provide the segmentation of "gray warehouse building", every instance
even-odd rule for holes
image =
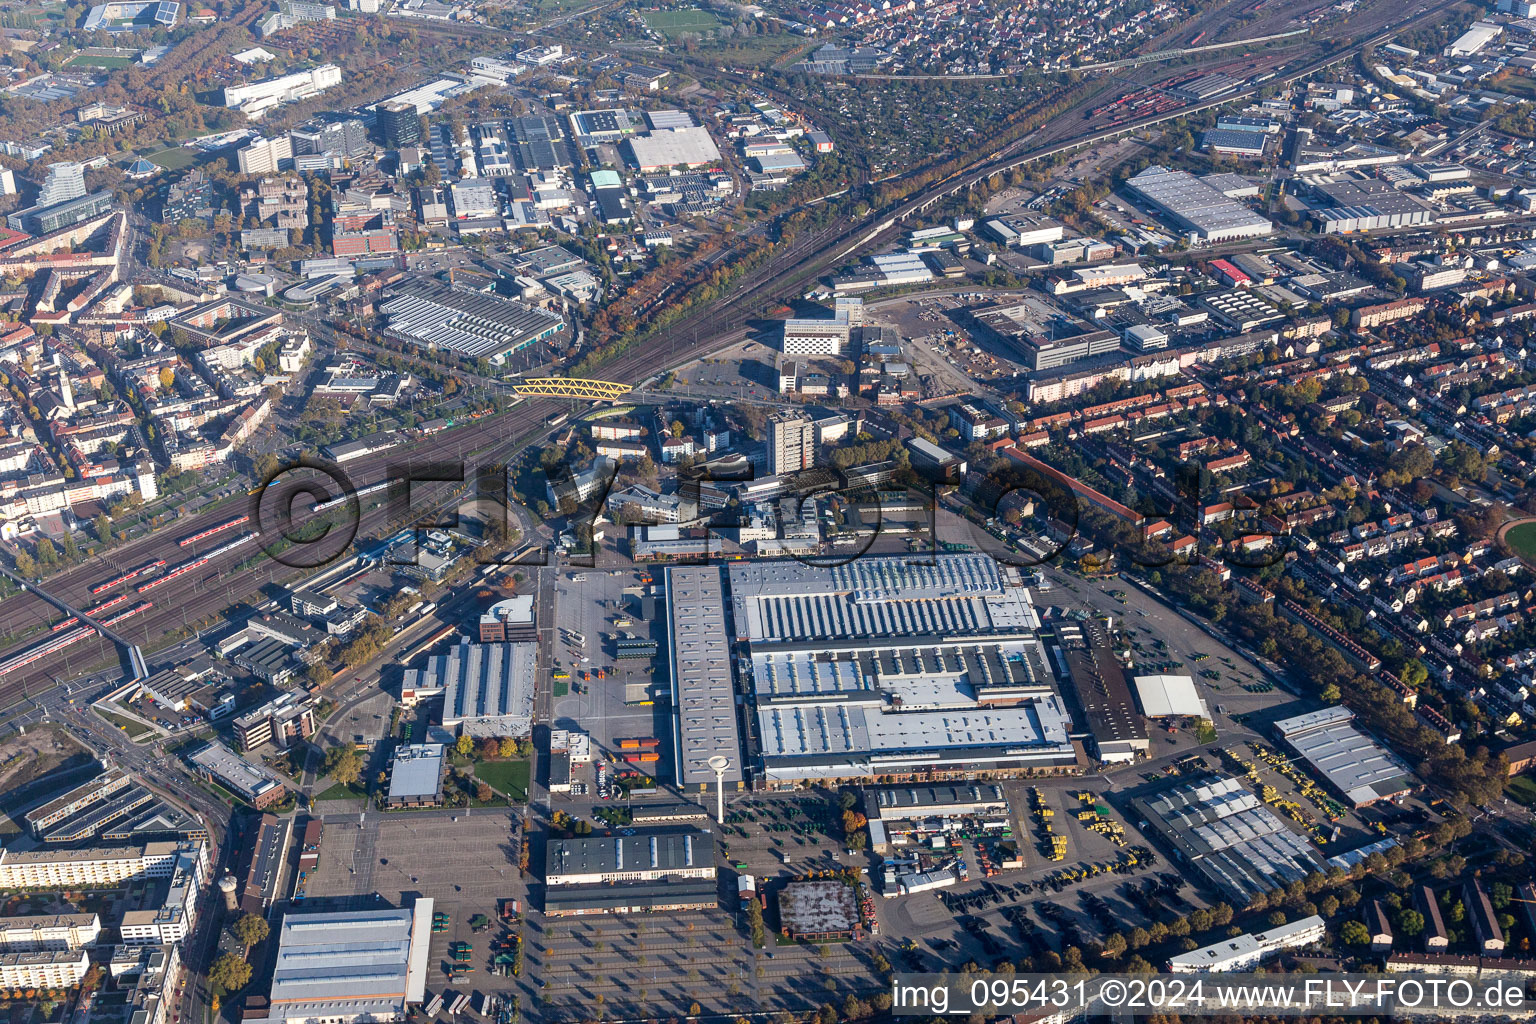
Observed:
[[[522,737],[531,730],[537,643],[529,642],[477,644],[466,639],[446,654],[430,657],[423,669],[405,671],[401,692],[412,692],[417,700],[441,692],[444,696],[443,727],[473,736]]]
[[[1280,721],[1273,724],[1277,734],[1306,760],[1356,807],[1409,794],[1417,785],[1407,768],[1388,751],[1353,726],[1354,713],[1345,707],[1338,705]]]
[[[1257,893],[1266,892],[1327,868],[1306,837],[1295,832],[1238,779],[1228,776],[1209,775],[1131,802],[1144,829],[1150,829],[1172,848],[1178,861],[1199,871],[1208,882],[1240,904]]]
[[[571,885],[595,885],[619,882],[654,882],[661,879],[713,879],[716,874],[711,833],[692,827],[670,830],[634,830],[634,835],[583,836],[547,843],[545,881],[549,887]]]
[[[722,569],[717,566],[669,567],[664,578],[668,607],[668,629],[677,783],[685,789],[702,790],[715,784],[716,774],[709,766],[710,757],[726,757],[728,764],[723,780],[727,787],[739,787],[744,777],[724,601]]]
[[[1273,230],[1273,223],[1190,173],[1154,165],[1129,179],[1125,184],[1132,194],[1154,208],[1197,241],[1212,242],[1269,235]]]
[[[408,1005],[424,1002],[433,905],[431,898],[418,898],[410,909],[288,914],[277,933],[278,948],[264,1024],[325,1020],[328,1024],[356,1024],[404,1020]],[[263,1024],[253,1018],[247,1005],[245,1024]]]

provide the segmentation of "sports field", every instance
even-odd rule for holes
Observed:
[[[719,19],[711,12],[695,9],[676,9],[647,12],[642,16],[649,27],[669,37],[675,37],[686,32],[701,34],[720,27]]]
[[[132,66],[135,62],[135,58],[120,56],[92,55],[81,54],[73,57],[65,63],[65,67],[95,67],[105,69],[116,69]]]
[[[195,159],[193,151],[183,147],[173,147],[148,155],[147,159],[152,163],[170,170],[174,170],[191,166]]]
[[[1536,521],[1528,521],[1511,527],[1505,534],[1504,538],[1510,549],[1517,555],[1532,563],[1536,563]]]

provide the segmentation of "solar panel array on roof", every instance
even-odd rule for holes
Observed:
[[[1274,229],[1271,221],[1186,172],[1154,165],[1129,179],[1126,184],[1131,191],[1158,209],[1183,228],[1193,231],[1206,241],[1214,241],[1268,234]]]
[[[869,557],[838,567],[816,567],[792,561],[737,563],[730,567],[737,634],[759,640],[855,639],[886,636],[943,635],[980,635],[1037,628],[1038,620],[1021,588],[1004,588],[995,560],[981,554],[940,555],[928,565],[901,557]]]
[[[915,600],[863,602],[834,595],[762,598],[757,603],[756,615],[761,627],[759,635],[764,639],[849,638],[922,634],[964,634],[982,632],[986,622],[983,604],[973,600]]]
[[[981,760],[1005,750],[1021,755],[1028,748],[1067,747],[1067,716],[1053,696],[1036,701],[1022,709],[991,710],[981,709],[888,713],[845,704],[761,707],[758,714],[759,730],[764,755],[771,772],[775,759],[812,757],[843,758],[868,755],[873,757],[918,754],[928,757],[968,751]]]
[[[518,168],[525,172],[552,170],[573,165],[562,143],[563,137],[558,120],[552,117],[523,116],[510,119],[507,123],[517,147],[516,152]]]

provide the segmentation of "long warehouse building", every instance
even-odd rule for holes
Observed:
[[[1189,235],[1192,241],[1209,243],[1270,235],[1273,230],[1272,222],[1218,189],[1189,173],[1154,165],[1127,180],[1126,187],[1135,196],[1156,209]]]
[[[1384,748],[1354,727],[1354,713],[1340,704],[1314,712],[1278,721],[1274,725],[1277,734],[1292,747],[1340,793],[1357,807],[1406,795],[1418,786],[1408,768]]]
[[[396,287],[388,300],[378,308],[386,317],[387,330],[423,347],[448,350],[471,359],[483,358],[499,364],[507,356],[566,331],[566,322],[560,314],[474,291],[446,286],[430,280],[410,280]]]
[[[677,784],[686,790],[700,791],[716,784],[716,773],[709,765],[711,757],[725,757],[727,764],[722,782],[728,787],[739,787],[744,779],[741,740],[737,722],[735,692],[726,622],[722,570],[717,566],[669,567],[664,578],[668,610],[669,658]]]
[[[277,934],[278,947],[265,1020],[254,1019],[248,1006],[244,1024],[282,1024],[323,1021],[327,1024],[358,1024],[405,1020],[408,1006],[424,1002],[434,901],[422,896],[408,909],[287,914]]]

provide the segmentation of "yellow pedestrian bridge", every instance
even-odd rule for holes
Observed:
[[[558,397],[591,400],[616,400],[631,392],[631,385],[607,381],[576,378],[541,378],[521,380],[512,386],[516,394],[529,397]]]

